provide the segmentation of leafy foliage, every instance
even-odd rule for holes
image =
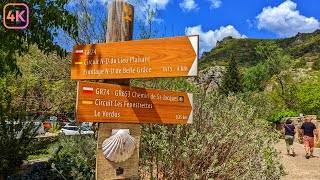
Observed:
[[[261,118],[266,120],[272,115],[274,111],[277,107],[274,103],[272,99],[269,95],[268,93],[262,92],[247,92],[239,94],[237,96],[241,97],[242,100],[247,104],[251,106],[256,108],[256,110],[257,116]]]
[[[255,66],[248,68],[244,74],[244,82],[243,80],[244,85],[244,89],[247,91],[263,91],[265,87],[265,82],[269,79],[270,75],[268,73],[267,65],[261,62]]]
[[[49,157],[49,150],[51,147],[51,145],[59,141],[57,135],[56,137],[44,138],[36,138],[31,141],[31,144],[29,149],[30,153],[28,157],[28,160],[37,159],[41,159],[39,158],[45,157],[43,158]]]
[[[37,131],[38,127],[34,124],[25,120],[26,110],[26,106],[24,102],[18,106],[12,106],[12,97],[10,92],[5,85],[0,94],[0,150],[0,179],[6,179],[10,175],[14,174],[19,166],[23,163],[23,159],[25,161],[30,153],[29,149],[31,146],[31,142],[33,138],[37,135]]]
[[[1,148],[0,157],[1,164],[0,171],[1,176],[6,177],[15,172],[25,159],[31,154],[36,154],[40,150],[39,146],[35,146],[33,138],[37,135],[37,127],[33,123],[27,122],[25,118],[27,115],[35,117],[44,114],[44,112],[73,112],[75,93],[75,82],[71,82],[68,77],[69,73],[70,62],[59,58],[54,54],[47,56],[40,52],[40,50],[32,45],[28,54],[18,58],[17,64],[23,74],[22,76],[16,76],[12,73],[8,73],[0,79],[0,87],[2,90],[0,93],[0,147]]]
[[[256,51],[257,55],[261,57],[266,65],[268,69],[267,70],[270,76],[280,74],[280,72],[291,67],[292,60],[291,60],[290,56],[287,55],[282,48],[281,48],[276,44],[272,42],[268,42],[270,43],[262,44],[258,44],[257,48],[256,46]]]
[[[42,180],[46,179],[53,180],[69,179],[80,180],[89,180],[94,179],[95,167],[95,154],[96,142],[94,137],[90,136],[74,136],[70,137],[64,136],[59,137],[59,141],[52,145],[49,150],[50,154],[50,158],[48,162],[36,164],[21,176],[22,177],[18,179],[37,179]]]
[[[317,71],[320,70],[320,55],[315,61],[312,67],[313,69]]]
[[[15,177],[11,179],[28,180],[60,180],[64,178],[59,174],[59,173],[54,170],[51,169],[51,163],[49,162],[40,162],[42,163],[37,163],[35,164],[29,169],[19,177]]]
[[[95,156],[96,142],[94,136],[72,136],[70,137],[66,136],[62,136],[59,141],[51,150],[52,158],[50,162],[52,163],[52,169],[56,171],[63,177],[66,179],[77,179],[81,180],[86,179],[94,179],[95,171]]]
[[[266,96],[247,94],[240,94],[236,96],[220,97],[213,94],[203,94],[195,87],[188,85],[184,78],[178,79],[168,79],[161,79],[135,80],[131,82],[135,86],[162,89],[194,92],[194,121],[192,125],[166,125],[144,124],[142,126],[141,148],[140,151],[141,178],[156,179],[235,179],[239,178],[250,179],[277,179],[282,175],[283,171],[278,159],[277,154],[273,148],[273,144],[278,139],[278,134],[270,131],[269,124],[265,119],[269,116],[267,113],[272,111],[272,106],[267,105]]]
[[[255,66],[248,69],[245,74],[244,81],[245,89],[251,91],[260,91],[264,90],[265,84],[266,86],[267,81],[274,77],[273,81],[277,82],[274,89],[278,97],[283,101],[286,108],[293,108],[294,101],[295,99],[294,94],[295,86],[287,79],[292,79],[291,75],[288,71],[292,66],[292,61],[291,57],[286,54],[278,45],[273,42],[269,42],[264,44],[259,44],[256,48],[256,53],[263,61],[259,63]]]
[[[278,123],[282,122],[283,118],[288,117],[294,117],[298,115],[298,114],[294,112],[287,109],[276,109],[274,112],[273,116],[272,116],[268,119],[269,121],[274,123]]]
[[[23,1],[28,5],[30,11],[29,20],[31,22],[28,27],[24,30],[17,30],[13,31],[4,27],[5,26],[0,26],[0,35],[1,33],[0,48],[1,57],[0,64],[0,76],[9,71],[20,72],[16,64],[16,52],[20,55],[27,53],[29,49],[30,45],[36,45],[42,51],[47,54],[51,52],[55,52],[61,56],[65,56],[66,52],[59,46],[54,42],[54,38],[58,36],[57,35],[58,30],[62,30],[69,34],[76,36],[77,35],[76,18],[69,13],[64,7],[68,1],[62,0],[51,1],[41,0],[27,0]],[[2,12],[5,5],[12,1],[5,0],[0,2],[1,12]],[[2,13],[0,17],[2,21]]]
[[[318,74],[314,77],[309,79],[304,80],[302,83],[298,84],[297,98],[297,102],[295,106],[297,110],[303,113],[304,114],[314,114],[320,117],[320,74]]]
[[[22,56],[17,59],[17,63],[23,75],[17,77],[13,74],[8,74],[2,78],[3,84],[0,83],[0,87],[4,88],[5,84],[12,94],[13,98],[12,102],[15,106],[25,102],[28,113],[34,116],[41,116],[47,113],[73,113],[75,104],[76,82],[69,79],[70,71],[71,61],[66,59],[60,59],[56,54],[44,55],[36,46],[31,46],[28,54]],[[26,98],[22,98],[25,92]]]
[[[131,86],[134,86],[144,88],[148,88],[159,89],[176,91],[189,92],[197,92],[199,93],[200,91],[198,87],[190,83],[184,78],[155,78],[151,79],[132,79],[130,82]]]
[[[311,114],[319,116],[320,114],[320,88],[319,73],[312,76],[308,76],[300,79],[301,80],[294,80],[292,73],[286,72],[284,76],[283,83],[283,90],[280,84],[273,84],[273,90],[268,94],[273,100],[276,108],[281,109],[286,109],[295,112],[306,114]],[[282,90],[286,93],[282,94]],[[277,117],[275,121],[278,121]]]
[[[302,68],[306,67],[307,63],[306,59],[304,58],[300,58],[295,64],[293,68]]]
[[[245,103],[241,98],[233,96],[223,98],[212,95],[206,95],[200,94],[195,97],[194,121],[193,125],[144,125],[142,134],[141,163],[145,170],[149,172],[147,176],[159,179],[237,179],[279,179],[283,172],[282,167],[278,161],[277,154],[272,146],[278,137],[277,133],[270,132],[268,123],[265,120],[258,116],[256,108]]]
[[[297,95],[298,91],[296,82],[294,80],[293,73],[289,71],[285,71],[278,75],[278,77],[273,77],[273,90],[271,94],[272,97],[275,102],[278,106],[279,107],[287,109],[293,109],[295,105],[297,102]]]

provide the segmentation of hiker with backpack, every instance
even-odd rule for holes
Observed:
[[[290,150],[292,150],[292,156],[294,157],[296,155],[294,151],[293,143],[294,141],[294,137],[296,133],[296,131],[295,127],[292,123],[293,121],[291,119],[287,119],[283,126],[282,131],[285,137],[286,146],[287,150],[287,155],[290,155]]]

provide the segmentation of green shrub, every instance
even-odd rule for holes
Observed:
[[[17,169],[23,164],[23,160],[26,160],[30,153],[31,143],[34,138],[37,134],[38,126],[25,120],[26,111],[26,107],[24,103],[22,103],[18,106],[13,106],[12,99],[12,92],[8,91],[7,87],[0,82],[0,87],[4,87],[0,92],[0,179],[5,179],[12,175],[16,173]]]
[[[52,158],[50,161],[52,166],[52,170],[59,172],[60,175],[67,179],[83,180],[88,179],[86,180],[94,179],[95,175],[95,163],[96,141],[94,136],[80,135],[82,136],[61,136],[59,142],[56,143],[50,150]]]
[[[23,164],[23,160],[26,160],[29,154],[31,154],[29,148],[31,148],[31,142],[38,132],[33,123],[27,123],[19,121],[17,122],[13,122],[0,121],[0,178],[1,180],[1,176],[4,178],[16,173],[17,169]]]
[[[298,84],[297,101],[296,105],[295,103],[295,109],[296,107],[297,111],[301,112],[304,114],[312,114],[316,115],[320,118],[320,74],[316,74],[315,76],[304,80],[302,83]]]
[[[49,157],[49,150],[52,145],[57,142],[58,142],[58,137],[51,137],[49,138],[36,138],[32,140],[29,149],[29,155],[28,160],[33,159],[38,159],[42,157]]]
[[[294,117],[298,115],[298,114],[290,110],[285,109],[283,110],[278,109],[276,110],[275,110],[273,115],[268,119],[271,122],[275,123],[279,123],[284,119],[282,118],[290,117]]]
[[[49,161],[45,162],[36,163],[19,177],[17,175],[11,179],[34,180],[34,179],[41,180],[59,180],[63,179],[84,180],[90,180],[94,179],[95,171],[95,159],[96,141],[94,137],[85,135],[86,136],[63,136],[59,137],[59,141],[55,143],[49,148],[50,156]]]
[[[236,96],[231,95],[225,98],[212,94],[205,94],[199,93],[199,89],[191,85],[184,78],[166,79],[159,79],[135,80],[131,82],[133,86],[179,91],[194,92],[194,97],[193,124],[187,125],[170,125],[142,124],[140,155],[140,177],[143,179],[279,179],[283,173],[283,169],[273,146],[280,136],[277,132],[270,131],[270,123],[266,120],[273,108],[268,96],[258,93],[239,94]]]
[[[50,161],[48,162],[42,162],[33,164],[31,168],[30,168],[24,173],[19,177],[15,177],[11,179],[28,180],[60,180],[64,178],[60,173],[55,170],[53,170],[51,166],[51,162]]]
[[[255,111],[256,115],[262,119],[267,119],[272,115],[275,108],[275,106],[273,103],[272,98],[269,97],[268,94],[264,93],[251,92],[247,92],[245,93],[237,95],[247,104],[255,108],[256,109]]]
[[[319,69],[320,71],[320,57],[316,59],[312,67],[313,69],[318,71]]]
[[[246,91],[263,91],[265,86],[265,82],[270,78],[270,75],[268,73],[268,69],[266,64],[262,63],[259,63],[255,66],[251,67],[247,69],[244,75],[244,87]]]
[[[141,178],[158,179],[279,179],[283,174],[283,170],[276,152],[273,146],[278,140],[279,134],[275,132],[270,131],[269,123],[260,116],[256,107],[247,104],[240,97],[230,96],[226,98],[218,97],[214,95],[206,95],[203,94],[195,96],[194,103],[194,122],[190,125],[160,125],[144,124],[142,130],[142,140],[140,152]]]
[[[297,61],[293,67],[294,68],[304,68],[307,64],[307,62],[305,58],[302,58],[298,61]]]

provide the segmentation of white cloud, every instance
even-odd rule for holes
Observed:
[[[221,7],[222,3],[222,1],[220,0],[209,0],[211,3],[210,9],[215,9]]]
[[[247,19],[246,22],[248,23],[249,27],[250,28],[254,27],[254,22],[249,19]]]
[[[143,21],[147,24],[148,22],[148,18],[145,17],[148,15],[147,11],[151,12],[152,11],[157,12],[156,14],[158,15],[158,11],[165,10],[167,6],[170,2],[172,0],[129,0],[129,3],[133,5],[135,8],[135,12],[134,16],[137,17],[138,20]],[[159,23],[160,25],[163,21],[163,19],[158,16],[157,16],[151,19],[153,20],[151,21]]]
[[[188,12],[192,10],[198,10],[199,8],[198,9],[198,4],[196,4],[194,0],[182,0],[184,1],[179,4],[180,8],[184,9],[183,10]]]
[[[263,8],[262,12],[256,17],[258,24],[258,29],[265,29],[270,31],[280,36],[287,37],[295,35],[299,32],[303,33],[304,32],[312,32],[317,29],[320,28],[320,24],[318,20],[313,17],[306,17],[300,14],[300,12],[296,9],[298,5],[290,0],[287,0],[281,4],[277,7],[270,7],[270,6]]]
[[[110,0],[97,0],[97,1],[102,3],[103,4],[113,2]]]
[[[166,8],[166,7],[170,0],[148,0],[147,2],[151,7],[156,8],[159,10],[167,9]]]
[[[215,47],[218,41],[220,41],[226,37],[230,36],[236,38],[246,38],[246,36],[245,35],[241,35],[232,25],[229,25],[225,27],[221,26],[220,28],[213,31],[214,30],[210,30],[206,32],[203,32],[201,25],[197,25],[199,26],[191,27],[187,27],[185,30],[185,34],[188,35],[199,35],[200,37],[200,54],[201,56],[204,51],[209,51],[214,47]]]

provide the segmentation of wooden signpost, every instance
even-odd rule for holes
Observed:
[[[108,84],[84,82],[78,82],[78,89],[76,118],[78,122],[99,122],[96,156],[96,179],[121,179],[138,177],[139,169],[140,125],[139,123],[157,123],[180,124],[192,123],[192,94],[188,93],[177,92],[138,88],[129,87],[129,78],[177,77],[182,76],[197,76],[198,68],[198,60],[199,36],[189,36],[148,40],[132,41],[134,13],[134,7],[123,0],[115,0],[109,4],[108,13],[108,23],[107,44],[80,45],[73,48],[72,56],[71,79],[77,80],[102,79]],[[114,162],[107,159],[102,148],[104,141],[112,135],[113,130],[125,129],[135,141],[133,154],[124,161]]]
[[[139,158],[140,136],[140,124],[124,123],[98,123],[98,133],[96,155],[96,179],[98,180],[121,179],[137,177],[139,176]],[[132,40],[133,32],[134,7],[130,4],[122,0],[115,0],[109,4],[108,11],[108,31],[106,37],[107,43],[122,41],[128,41]],[[129,159],[124,162],[118,163],[113,162],[106,159],[102,151],[102,144],[106,138],[110,137],[113,129],[129,129],[130,135],[134,137],[136,141],[136,147],[133,154]],[[125,85],[129,86],[131,80],[127,79],[110,79],[101,77],[101,79],[109,79],[104,81],[107,83]]]
[[[76,119],[82,122],[117,122],[140,123],[149,123],[182,124],[192,123],[193,114],[192,113],[192,103],[193,99],[191,93],[177,92],[140,88],[136,88],[128,86],[85,82],[78,82],[77,108]]]
[[[133,78],[169,77],[190,76],[197,76],[198,54],[198,46],[199,40],[198,36],[186,36],[182,37],[166,38],[159,39],[132,41],[118,42],[102,44],[95,44],[74,46],[73,50],[71,74],[71,79],[110,79]]]

